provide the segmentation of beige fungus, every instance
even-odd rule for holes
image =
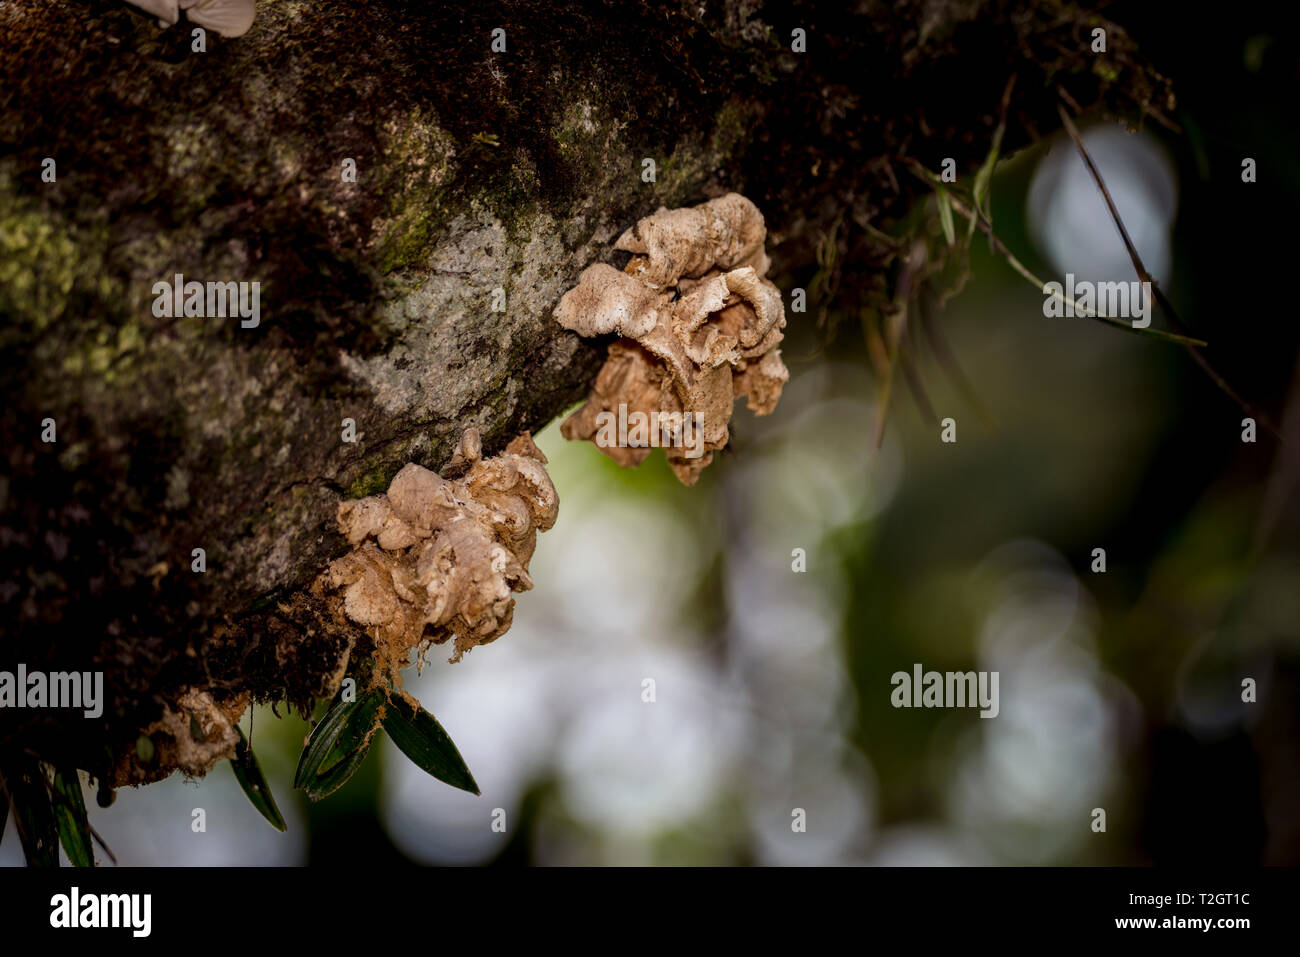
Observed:
[[[473,647],[490,642],[504,634],[511,624],[515,593],[533,587],[528,571],[538,532],[552,528],[558,514],[558,497],[544,466],[546,459],[527,433],[514,439],[499,456],[483,459],[479,433],[471,428],[463,434],[455,457],[441,475],[411,462],[395,475],[387,492],[339,504],[338,526],[354,550],[331,563],[325,575],[327,588],[341,594],[341,612],[372,636],[381,667],[376,669],[376,680],[397,679],[397,671],[409,661],[410,651],[454,639],[453,663]]]
[[[661,208],[621,236],[614,248],[634,254],[623,272],[603,262],[588,266],[558,304],[553,315],[561,325],[583,336],[618,335],[586,403],[561,425],[565,438],[590,440],[622,466],[640,465],[651,448],[597,441],[602,423],[624,406],[627,413],[692,414],[704,442],[693,457],[682,444],[666,447],[668,462],[681,482],[691,485],[728,440],[733,402],[742,396],[757,415],[773,411],[788,375],[778,349],[786,319],[779,289],[764,277],[770,264],[764,249],[766,231],[762,214],[747,198],[733,192],[695,207],[672,210]]]

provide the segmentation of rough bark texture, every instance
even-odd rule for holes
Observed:
[[[346,647],[366,653],[353,625],[330,614],[303,586],[348,549],[334,523],[338,502],[383,490],[406,462],[439,468],[464,426],[477,425],[491,454],[524,429],[537,429],[583,396],[600,365],[604,346],[561,330],[550,311],[587,263],[609,259],[613,240],[640,216],[738,189],[766,214],[778,286],[807,285],[828,243],[841,264],[829,284],[849,305],[881,294],[889,280],[872,269],[872,232],[905,213],[921,187],[898,167],[910,155],[933,169],[948,155],[966,172],[984,159],[1007,78],[1018,75],[1004,153],[1055,127],[1056,88],[1134,119],[1169,99],[1163,81],[1140,63],[1121,29],[1069,4],[919,0],[863,3],[849,13],[809,5],[768,9],[761,2],[426,4],[390,0],[262,1],[251,32],[192,53],[188,23],[166,30],[118,0],[8,0],[0,5],[0,302],[5,393],[0,667],[104,669],[108,704],[103,722],[57,712],[1,714],[0,739],[100,773],[186,688],[304,705],[327,691]],[[152,285],[177,273],[196,280],[261,282],[261,325],[245,330],[236,319],[154,318]],[[1091,29],[1108,28],[1108,54],[1090,53]],[[807,30],[807,53],[790,52],[793,28]],[[191,573],[191,551],[206,549],[207,573]],[[356,420],[357,443],[341,442],[342,419]],[[40,441],[44,418],[56,420],[57,442]],[[44,158],[57,161],[57,182],[41,181]],[[356,160],[357,183],[340,178],[344,158]],[[491,52],[493,29],[505,29],[506,52]],[[643,158],[657,163],[655,182],[642,181]],[[506,311],[491,310],[495,288],[506,291]]]

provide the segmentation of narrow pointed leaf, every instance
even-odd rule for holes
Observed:
[[[945,239],[950,246],[955,243],[955,229],[951,207],[947,191],[941,188],[936,188],[939,217]]]
[[[342,787],[360,767],[368,753],[369,745],[364,745],[346,755],[328,769],[317,774],[305,784],[304,788],[309,798],[317,802]]]
[[[37,761],[15,762],[4,770],[4,779],[9,792],[18,833],[28,865],[35,867],[59,867],[58,834],[49,793],[45,784],[44,771]]]
[[[94,860],[89,825],[79,777],[75,768],[63,768],[55,773],[53,785],[53,810],[60,842],[74,867],[94,867]]]
[[[378,711],[381,705],[387,704],[388,696],[384,690],[373,689],[363,694],[350,718],[345,724],[336,744],[336,753],[341,756],[349,754],[368,747],[367,739],[372,737],[371,733],[378,725]]]
[[[295,788],[302,788],[308,780],[314,778],[320,767],[333,749],[351,712],[357,707],[357,702],[336,701],[312,731],[300,757],[295,773],[293,784]]]
[[[282,832],[287,831],[287,826],[277,806],[271,790],[252,749],[241,729],[236,725],[236,730],[239,736],[235,757],[231,758],[231,765],[237,780],[246,795],[257,810],[273,827]]]
[[[379,707],[386,699],[385,693],[378,689],[367,692],[355,702],[336,702],[327,713],[311,736],[300,760],[295,778],[295,787],[305,790],[312,801],[319,800],[341,787],[359,768],[368,751]]]
[[[977,172],[972,190],[972,202],[975,212],[983,212],[985,220],[992,226],[991,204],[989,197],[989,188],[992,174],[998,158],[1000,138],[1000,134],[995,140],[994,145],[981,167]],[[969,241],[976,227],[976,216],[971,216],[968,223],[967,241]]]
[[[433,716],[422,708],[415,710],[403,699],[394,695],[385,713],[384,728],[397,747],[418,766],[434,777],[454,787],[476,794],[480,791],[463,759],[449,736]]]

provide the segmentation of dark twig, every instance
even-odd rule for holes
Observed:
[[[954,190],[947,190],[947,199],[953,211],[967,218],[974,218],[978,229],[986,235],[993,251],[1001,255],[1014,270],[1041,291],[1046,292],[1046,285],[1022,264],[1009,249],[996,237],[988,220],[979,209],[967,209]],[[1078,315],[1099,321],[1133,334],[1164,341],[1186,344],[1205,345],[1204,341],[1148,327],[1138,327],[1119,318],[1103,315],[1073,300],[1067,300],[1059,293],[1054,293],[1056,298],[1072,304]],[[942,186],[937,177],[917,161],[907,157],[902,157],[915,176],[933,186]]]
[[[997,424],[994,417],[982,401],[962,368],[942,331],[939,327],[924,299],[918,305],[919,324],[937,361],[950,381],[959,391],[965,401],[975,409],[977,414],[988,427],[995,428]]]
[[[1140,281],[1148,284],[1157,303],[1177,329],[1185,331],[1187,327],[1144,265],[1131,239],[1100,173],[1087,150],[1078,131],[1063,104],[1058,104],[1058,111],[1067,132],[1073,141],[1102,196],[1117,228]],[[1278,441],[1282,441],[1281,434],[1267,415],[1240,396],[1214,368],[1195,345],[1182,345],[1216,386],[1244,411],[1261,423]],[[1068,93],[1057,87],[1062,99],[1069,101]]]
[[[908,311],[914,289],[926,262],[926,248],[922,242],[913,242],[912,247],[903,259],[895,289],[894,310],[881,316],[884,336],[885,364],[883,380],[879,390],[878,410],[875,434],[875,444],[878,449],[882,446],[886,423],[891,402],[894,374],[899,356],[902,337],[907,325]]]
[[[922,380],[912,354],[912,333],[910,328],[905,328],[898,356],[913,399],[927,425],[934,426],[938,423],[930,398]]]

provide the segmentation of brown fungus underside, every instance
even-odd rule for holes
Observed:
[[[515,438],[499,456],[482,459],[480,434],[471,428],[462,435],[458,451],[441,475],[411,462],[400,470],[386,492],[339,504],[337,523],[353,550],[331,563],[318,583],[323,593],[332,594],[341,615],[364,628],[374,644],[376,665],[371,682],[401,686],[398,673],[410,660],[411,652],[454,639],[453,663],[474,646],[489,643],[508,631],[513,616],[514,593],[532,588],[528,568],[538,533],[552,527],[558,514],[558,497],[544,466],[546,459],[527,433]]]
[[[603,427],[617,418],[626,419],[638,413],[655,422],[690,415],[703,440],[695,449],[677,440],[664,443],[669,464],[681,482],[693,486],[716,452],[727,444],[734,400],[743,396],[756,415],[772,412],[789,375],[778,350],[786,320],[780,291],[764,277],[770,264],[764,248],[766,232],[763,216],[750,200],[733,192],[691,208],[657,210],[619,237],[615,249],[633,254],[623,272],[600,262],[587,267],[554,309],[558,324],[585,337],[618,334],[586,403],[561,425],[566,439],[588,439],[622,466],[637,466],[649,455],[649,445],[611,443]]]

